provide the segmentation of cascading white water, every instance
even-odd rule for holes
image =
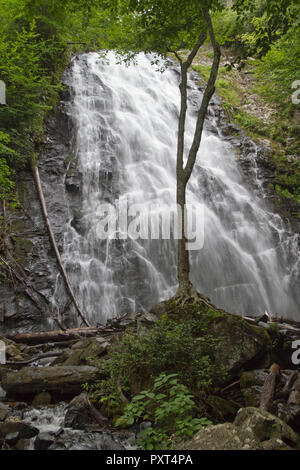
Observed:
[[[179,102],[178,75],[176,68],[169,68],[162,75],[151,63],[151,58],[144,55],[138,56],[137,65],[126,66],[118,64],[112,52],[104,59],[94,52],[74,58],[66,80],[72,95],[69,111],[75,126],[75,157],[77,169],[81,179],[81,192],[70,206],[70,218],[65,234],[63,258],[78,300],[91,321],[105,323],[106,319],[128,311],[143,311],[157,302],[172,295],[176,289],[176,244],[175,240],[104,240],[99,237],[96,224],[102,219],[99,209],[104,202],[114,203],[125,198],[131,203],[143,203],[146,212],[154,204],[159,204],[160,213],[168,210],[175,201],[176,187],[176,149]],[[234,149],[219,136],[212,111],[209,117],[210,128],[214,127],[214,133],[205,130],[194,171],[188,186],[187,203],[202,203],[204,207],[204,248],[191,253],[191,279],[199,291],[209,296],[216,305],[240,314],[261,313],[266,309],[271,313],[297,319],[297,281],[299,277],[299,259],[297,255],[297,236],[287,233],[280,217],[268,211],[261,200],[246,189]],[[202,96],[195,82],[189,81],[189,108],[186,130],[186,148],[192,143],[195,120],[195,111]],[[61,292],[58,285],[56,296]]]

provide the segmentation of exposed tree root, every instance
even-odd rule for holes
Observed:
[[[216,306],[215,308],[208,298],[197,292],[197,291],[190,281],[188,284],[183,287],[179,288],[175,295],[171,300],[181,307],[195,303],[201,303],[207,306],[208,308],[216,310]]]

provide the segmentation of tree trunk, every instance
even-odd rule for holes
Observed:
[[[215,37],[209,12],[205,10],[204,14],[207,27],[207,30],[200,35],[197,43],[184,63],[176,52],[175,54],[181,65],[181,79],[180,88],[181,100],[178,130],[177,155],[177,203],[180,209],[178,216],[178,232],[179,237],[178,244],[178,281],[179,285],[177,295],[189,295],[192,286],[189,279],[189,253],[186,247],[185,226],[187,221],[186,202],[186,188],[194,166],[201,141],[204,122],[210,100],[215,90],[215,82],[217,77],[221,53],[220,48]],[[184,168],[183,164],[186,114],[187,112],[187,76],[188,70],[201,46],[206,38],[208,30],[214,51],[214,57],[208,82],[204,92],[200,108],[198,112],[197,122],[192,145],[189,151],[187,162]]]
[[[187,241],[185,236],[186,206],[186,185],[182,183],[182,179],[179,179],[177,186],[177,203],[180,208],[178,216],[181,220],[178,220],[179,224],[178,231],[179,229],[178,250],[178,275],[179,287],[178,292],[183,293],[188,292],[189,284],[190,284],[189,277],[189,254],[186,249],[186,245]]]
[[[40,179],[39,175],[39,171],[37,165],[34,165],[33,170],[36,183],[37,189],[42,211],[43,216],[48,232],[51,244],[55,254],[58,265],[68,293],[80,317],[85,325],[89,327],[89,324],[81,310],[77,301],[75,297],[67,275],[62,263],[59,251],[57,247],[55,239],[50,223],[48,215]]]

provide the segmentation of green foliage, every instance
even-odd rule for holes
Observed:
[[[99,41],[101,22],[101,11],[93,16],[94,9],[99,6],[97,1],[69,0],[0,0],[0,79],[6,83],[6,97],[7,104],[0,107],[0,199],[8,199],[13,197],[14,180],[21,169],[37,158],[43,144],[44,124],[45,119],[56,103],[59,92],[62,88],[58,81],[69,60],[71,52],[80,49],[83,45],[76,42],[87,41],[85,47],[90,50]],[[98,20],[98,25],[89,26],[89,17]]]
[[[277,103],[281,105],[285,102],[291,105],[292,83],[299,79],[300,73],[300,8],[298,10],[297,19],[289,31],[274,44],[262,60],[256,62],[255,76],[258,81],[257,90],[266,100],[272,103]]]
[[[264,136],[268,135],[269,127],[267,123],[266,123],[261,119],[248,113],[241,110],[239,110],[235,113],[234,117],[236,122],[250,134],[253,133],[260,135],[260,136]]]
[[[171,374],[161,373],[154,381],[152,388],[142,391],[133,397],[131,401],[126,407],[124,413],[116,422],[116,426],[130,426],[141,421],[151,421],[153,426],[142,431],[139,436],[138,443],[141,447],[147,450],[170,448],[174,439],[185,439],[190,438],[202,427],[212,424],[208,419],[202,418],[192,417],[196,407],[193,395],[189,391],[186,386],[178,382],[178,374]]]
[[[108,8],[114,20],[110,25],[109,36],[109,42],[111,47],[123,54],[129,59],[133,57],[135,53],[142,52],[153,52],[165,57],[171,52],[193,48],[201,33],[206,28],[204,20],[204,8],[208,8],[212,11],[222,10],[223,6],[223,2],[219,0],[202,0],[199,5],[199,0],[151,0],[111,0],[102,3]]]
[[[267,53],[272,45],[281,37],[285,34],[293,22],[294,8],[298,2],[297,0],[236,0],[233,7],[238,14],[237,20],[241,32],[246,31],[241,35],[241,39],[244,46],[244,55],[254,55],[262,57]]]
[[[177,374],[181,383],[194,393],[199,409],[205,410],[205,399],[207,395],[215,391],[219,385],[223,383],[226,373],[224,367],[214,362],[214,352],[223,345],[221,341],[213,337],[209,331],[209,325],[216,312],[205,310],[198,305],[190,306],[185,308],[181,307],[178,314],[176,306],[170,305],[171,313],[156,321],[151,329],[144,330],[138,335],[128,332],[123,336],[121,341],[112,347],[109,359],[103,363],[106,370],[107,379],[94,384],[90,391],[93,402],[103,407],[103,412],[111,418],[121,414],[125,402],[124,395],[129,399],[150,385],[154,378],[165,372]]]
[[[272,342],[272,349],[276,349],[280,343],[281,337],[280,329],[277,323],[271,323],[268,329],[268,332],[271,338]]]
[[[238,34],[237,13],[231,9],[228,8],[223,11],[219,11],[215,12],[212,19],[216,38],[219,44],[226,47],[234,45],[236,41]]]

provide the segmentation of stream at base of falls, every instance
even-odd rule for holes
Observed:
[[[64,426],[64,421],[67,403],[61,403],[51,406],[35,408],[24,411],[23,418],[24,422],[33,426],[39,430],[39,436],[24,440],[25,446],[24,450],[119,450],[133,450],[137,448],[135,444],[136,434],[129,431],[125,432],[116,432],[112,433],[104,430],[100,432],[93,431],[75,430]]]
[[[92,324],[103,323],[108,319],[127,312],[144,311],[175,293],[177,285],[177,243],[172,236],[166,239],[123,237],[120,227],[116,228],[117,236],[105,240],[99,230],[104,218],[103,208],[106,203],[113,207],[126,202],[129,208],[139,204],[150,225],[152,217],[167,217],[175,203],[176,191],[176,151],[179,108],[179,73],[176,64],[161,73],[152,62],[153,57],[140,54],[133,65],[127,66],[117,63],[115,54],[111,52],[105,57],[94,52],[74,57],[63,79],[71,93],[66,107],[74,128],[73,156],[69,159],[65,182],[68,202],[68,221],[64,230],[63,260],[77,299]],[[191,279],[198,291],[208,296],[217,307],[240,314],[261,314],[265,311],[278,316],[297,320],[298,310],[299,264],[298,237],[281,218],[265,203],[262,182],[256,176],[256,162],[257,148],[254,143],[249,154],[252,170],[246,179],[239,162],[244,158],[222,135],[215,112],[216,96],[211,103],[195,167],[187,189],[187,203],[197,208],[196,221],[200,220],[203,246],[190,252],[191,268]],[[186,125],[185,154],[192,143],[197,111],[202,95],[198,80],[191,74],[188,87],[189,106]],[[54,298],[58,312],[64,293],[63,282],[58,276]]]

